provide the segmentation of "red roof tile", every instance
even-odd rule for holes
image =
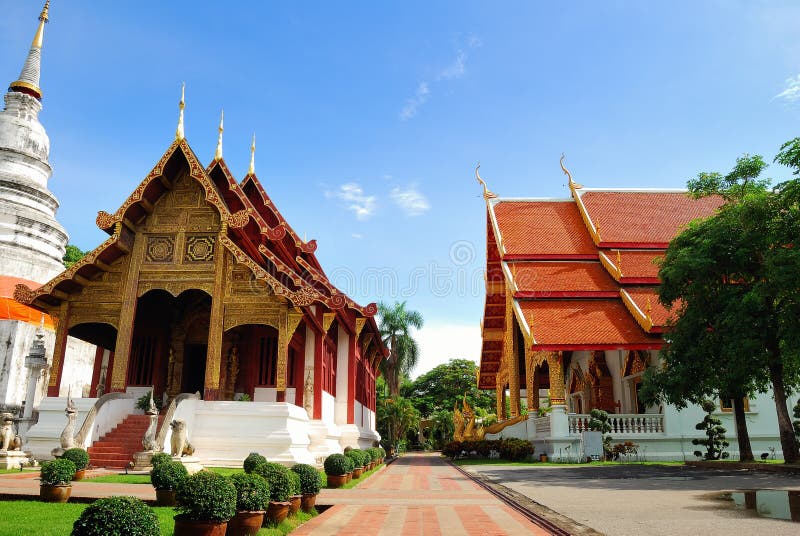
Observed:
[[[698,218],[711,216],[723,201],[718,197],[710,197],[694,200],[685,193],[663,192],[579,191],[581,200],[592,222],[599,230],[601,244],[617,243],[648,244],[667,244],[689,222]]]
[[[613,268],[611,271],[615,278],[623,283],[627,280],[636,279],[644,279],[657,280],[658,276],[659,267],[656,260],[664,257],[664,250],[640,250],[636,251],[611,249],[602,251],[606,258]],[[617,277],[616,269],[621,267],[621,278]]]
[[[663,327],[671,314],[659,301],[656,287],[629,287],[624,290],[642,313],[646,316],[649,302],[650,313],[650,317],[654,326]],[[637,314],[633,310],[631,314]]]
[[[586,256],[596,256],[596,250],[576,205],[573,201],[500,201],[492,206],[500,233],[500,241],[505,249],[504,257],[533,258],[541,256],[563,257]]]
[[[542,349],[592,349],[632,347],[640,348],[644,347],[655,348],[660,347],[662,341],[660,337],[648,336],[634,320],[621,301],[622,300],[540,300],[519,302],[523,314],[532,331],[535,347]]]
[[[527,293],[529,297],[546,298],[553,293],[587,293],[606,292],[617,293],[619,287],[602,266],[599,262],[586,261],[558,262],[516,262],[507,264],[513,276],[518,293]]]

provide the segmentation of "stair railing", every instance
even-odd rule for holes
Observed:
[[[84,448],[90,446],[86,443],[91,443],[94,435],[93,432],[97,432],[99,428],[94,430],[95,421],[100,414],[100,410],[108,403],[113,401],[127,399],[136,399],[135,395],[127,393],[107,393],[100,397],[89,411],[86,416],[78,432],[74,437],[75,444]]]
[[[156,439],[156,443],[160,448],[163,452],[167,434],[170,431],[169,426],[179,405],[186,400],[199,400],[200,396],[199,393],[181,393],[174,397],[170,403],[164,417],[163,421],[160,425]]]

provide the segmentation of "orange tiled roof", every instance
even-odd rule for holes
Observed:
[[[615,279],[623,283],[633,280],[642,280],[647,283],[657,283],[659,266],[655,263],[657,259],[663,258],[665,250],[623,250],[611,249],[601,251],[601,259]]]
[[[627,287],[621,291],[629,296],[631,300],[638,310],[633,310],[629,303],[625,303],[628,308],[635,317],[641,316],[641,314],[647,315],[649,302],[649,313],[650,319],[654,328],[661,328],[666,325],[668,319],[672,313],[665,308],[659,301],[656,287]]]
[[[537,262],[515,262],[507,264],[513,277],[518,297],[521,293],[527,297],[544,298],[553,297],[554,293],[558,295],[567,294],[610,292],[615,296],[618,292],[618,286],[599,262],[592,261],[586,262],[552,262],[541,261]]]
[[[505,201],[501,200],[491,205],[500,234],[499,241],[504,249],[503,256],[507,258],[529,258],[548,257],[559,258],[580,257],[591,258],[596,256],[596,249],[581,218],[579,210],[573,201]]]
[[[694,200],[685,193],[673,192],[579,191],[580,198],[591,221],[599,230],[601,244],[656,244],[666,246],[688,222],[698,218],[711,216],[724,200],[718,197],[710,197]]]
[[[535,349],[566,350],[617,348],[659,348],[662,343],[662,338],[647,335],[634,320],[620,299],[584,300],[539,300],[518,302],[526,321],[531,328]]]

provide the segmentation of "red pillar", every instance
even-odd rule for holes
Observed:
[[[313,392],[314,396],[313,413],[314,419],[322,419],[322,353],[324,345],[324,340],[327,335],[323,333],[324,334],[318,334],[315,338],[314,361],[314,388]]]
[[[349,335],[348,368],[348,376],[347,383],[348,387],[347,402],[347,424],[354,424],[354,410],[357,372],[357,366],[361,365],[362,363],[356,361],[356,351],[361,351],[356,349],[358,342],[356,337],[353,334]]]

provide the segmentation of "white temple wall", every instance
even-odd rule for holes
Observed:
[[[335,406],[336,402],[334,397],[330,394],[323,390],[322,395],[322,405],[321,420],[326,423],[332,425],[336,424],[335,421]]]
[[[336,378],[336,392],[334,412],[334,422],[339,425],[347,424],[348,410],[348,395],[349,365],[348,355],[351,336],[342,325],[338,325]]]

